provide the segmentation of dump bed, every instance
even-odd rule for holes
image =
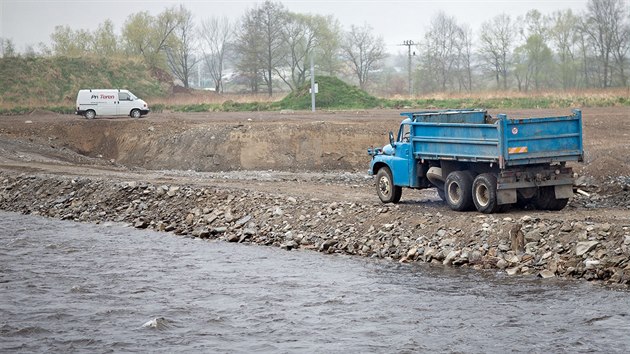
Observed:
[[[572,115],[552,117],[512,119],[503,114],[498,115],[496,119],[492,119],[485,110],[451,110],[447,111],[437,111],[404,113],[400,115],[407,116],[411,129],[410,139],[415,159],[433,159],[497,163],[501,169],[510,166],[570,161],[581,161],[583,156],[581,111],[575,109]]]

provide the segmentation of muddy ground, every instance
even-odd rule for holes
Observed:
[[[5,209],[94,222],[110,219],[163,230],[281,246],[288,249],[298,247],[396,259],[506,269],[511,273],[537,274],[609,280],[630,284],[630,110],[626,107],[583,109],[585,162],[571,165],[577,173],[580,191],[564,210],[557,212],[516,209],[494,216],[450,211],[433,190],[403,192],[402,203],[395,207],[383,207],[376,196],[372,180],[364,174],[370,164],[365,148],[386,144],[388,130],[396,130],[401,118],[397,110],[316,112],[162,113],[135,120],[128,118],[99,118],[89,121],[80,117],[39,112],[24,116],[0,117],[0,170],[5,190],[0,205]],[[135,214],[138,199],[183,187],[199,195],[211,194],[209,207],[191,201],[188,210],[184,199],[170,200],[181,213],[167,216],[142,209]],[[92,216],[88,205],[95,185],[119,191]],[[490,111],[492,115],[505,112],[512,117],[536,117],[571,114],[569,109],[548,110]],[[521,250],[512,249],[509,232],[517,223],[522,227],[529,248]],[[124,189],[120,184],[134,182],[143,186],[141,193],[127,202],[125,194],[138,193],[138,188]],[[66,196],[78,178],[84,181],[77,193],[84,193],[87,197]],[[233,201],[240,195],[253,195],[236,208]],[[265,215],[254,212],[257,204],[270,205]],[[53,191],[25,196],[30,189]],[[286,208],[302,210],[300,215],[289,215]],[[334,215],[334,224],[326,224],[325,215]],[[283,224],[273,224],[286,216],[292,216]],[[314,226],[313,219],[324,220],[324,225]]]

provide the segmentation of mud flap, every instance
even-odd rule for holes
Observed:
[[[497,203],[500,205],[508,204],[512,204],[517,202],[517,194],[515,189],[504,189],[502,190],[497,190]]]
[[[554,189],[555,191],[555,198],[558,199],[567,199],[572,197],[573,195],[573,187],[574,186],[566,184],[568,185],[556,185]]]

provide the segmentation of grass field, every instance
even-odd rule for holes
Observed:
[[[73,115],[77,91],[82,88],[105,88],[112,87],[127,88],[148,102],[153,112],[173,111],[178,112],[243,111],[311,110],[311,99],[308,83],[292,93],[278,93],[271,98],[264,94],[219,94],[211,91],[191,90],[187,93],[168,94],[172,90],[167,82],[155,78],[162,76],[148,70],[141,61],[131,59],[81,58],[53,57],[49,58],[0,58],[0,77],[4,78],[0,87],[0,115],[13,115],[29,113],[35,110],[44,110]],[[630,106],[630,88],[599,90],[595,89],[563,91],[528,92],[500,91],[465,93],[439,93],[415,96],[375,97],[336,78],[330,77],[318,77],[319,89],[315,105],[321,110],[375,109],[382,108],[407,109],[484,108],[490,109],[505,108],[552,108]]]

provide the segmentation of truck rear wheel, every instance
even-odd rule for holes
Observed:
[[[497,203],[497,180],[495,176],[489,173],[484,173],[479,175],[474,179],[472,187],[472,196],[475,207],[480,212],[488,214],[497,212],[501,210],[501,206]]]
[[[394,185],[392,175],[390,170],[388,167],[384,167],[379,169],[376,175],[376,185],[377,193],[380,199],[384,203],[397,203],[400,201],[402,193],[402,187]]]
[[[472,199],[472,190],[473,174],[468,171],[454,171],[447,176],[444,187],[446,202],[452,210],[461,211],[465,211],[472,210],[474,206]]]
[[[86,119],[94,119],[96,115],[96,114],[94,110],[89,110],[85,111],[84,115]]]
[[[563,209],[568,203],[568,199],[556,199],[555,194],[555,190],[553,186],[548,187],[540,187],[536,196],[534,199],[534,203],[537,209],[541,210],[545,210],[556,211]]]

